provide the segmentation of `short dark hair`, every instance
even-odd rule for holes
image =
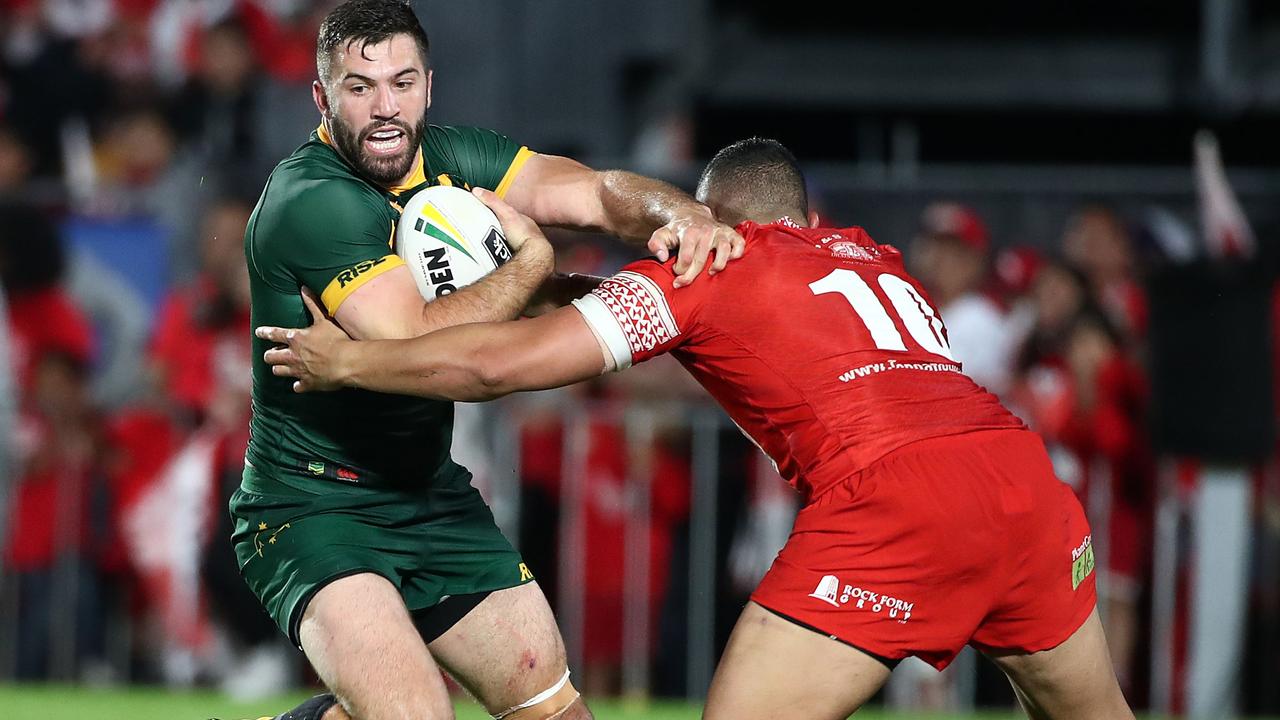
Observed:
[[[698,198],[713,208],[722,221],[735,222],[750,219],[766,222],[798,213],[797,221],[804,222],[808,214],[808,201],[804,176],[794,155],[777,140],[752,137],[734,143],[720,150],[705,167],[699,179],[697,191]]]
[[[427,34],[406,0],[348,0],[335,8],[324,18],[319,30],[316,52],[317,73],[323,84],[329,80],[330,67],[335,50],[353,43],[359,43],[362,53],[367,46],[379,44],[398,34],[406,34],[413,38],[418,48],[425,69],[429,68],[429,42]]]

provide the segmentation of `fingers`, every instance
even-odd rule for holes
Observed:
[[[288,344],[295,336],[298,330],[269,326],[261,326],[255,329],[255,334],[258,338],[279,344]]]
[[[745,251],[745,239],[735,228],[731,232],[730,245],[731,249],[730,254],[730,259],[738,259],[742,257]]]
[[[680,246],[677,261],[673,267],[676,277],[673,284],[677,288],[691,284],[706,265],[712,246],[711,239],[705,235],[700,235],[695,241],[686,236]]]
[[[297,376],[296,367],[299,362],[300,358],[291,348],[274,348],[266,351],[263,356],[264,362],[272,366],[272,373],[279,376]]]
[[[713,275],[725,269],[732,256],[732,248],[730,240],[725,233],[717,231],[712,239],[712,251],[714,254],[714,259],[708,270],[708,274]]]
[[[472,189],[472,194],[479,199],[492,210],[500,223],[509,245],[518,253],[529,239],[544,238],[540,229],[534,221],[511,206],[491,191],[483,188],[476,187]]]
[[[329,317],[327,312],[320,307],[319,300],[315,293],[308,288],[304,287],[301,293],[303,302],[312,319],[313,323],[317,323],[322,319]]]
[[[695,219],[673,222],[655,232],[649,243],[650,250],[655,250],[655,244],[678,248],[677,260],[673,267],[676,277],[674,287],[681,287],[691,284],[705,268],[708,275],[713,275],[725,269],[729,262],[742,256],[745,248],[745,241],[737,231],[723,224],[704,220]],[[660,254],[659,259],[665,261],[665,256]]]
[[[672,228],[668,226],[664,226],[654,231],[647,245],[648,250],[654,254],[659,262],[666,262],[670,256],[670,249],[680,246],[680,241],[678,236]]]
[[[474,187],[471,191],[473,195],[479,199],[495,213],[501,220],[503,213],[513,212],[509,205],[492,191],[481,187]]]
[[[494,212],[499,221],[508,232],[521,222],[523,215],[517,211],[492,191],[484,188],[477,187],[472,189],[472,193]]]
[[[712,239],[713,245],[714,260],[708,270],[708,275],[713,275],[725,269],[729,262],[742,256],[745,248],[745,241],[736,230],[728,230],[723,227],[718,227],[715,231]]]

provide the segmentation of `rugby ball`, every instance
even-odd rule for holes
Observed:
[[[499,221],[492,211],[468,191],[452,186],[431,186],[417,193],[405,204],[395,233],[395,250],[410,269],[420,293],[426,300],[431,301],[475,282],[511,259],[512,251],[506,241]]]

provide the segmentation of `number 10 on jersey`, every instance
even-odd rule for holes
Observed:
[[[814,294],[838,293],[846,299],[867,328],[877,349],[905,352],[907,348],[902,337],[883,304],[865,280],[856,272],[846,269],[837,269],[808,286]],[[914,341],[926,351],[954,361],[943,330],[943,323],[937,313],[910,283],[891,273],[881,273],[876,280]]]

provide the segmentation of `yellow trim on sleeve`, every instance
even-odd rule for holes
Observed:
[[[405,264],[399,256],[390,254],[381,258],[363,261],[341,271],[326,287],[321,295],[322,303],[331,316],[336,313],[343,302],[358,289],[371,280],[388,271]]]
[[[523,145],[513,159],[502,179],[494,191],[500,198],[504,198],[512,183],[529,158],[536,154]]]
[[[441,174],[436,178],[438,185],[452,187],[453,185],[452,179],[446,174]]]

